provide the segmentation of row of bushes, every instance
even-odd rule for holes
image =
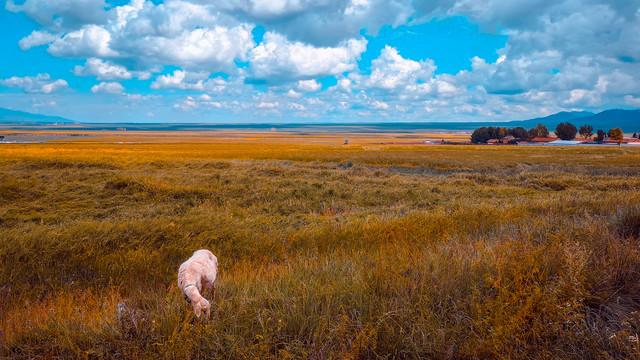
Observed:
[[[516,139],[526,141],[539,137],[545,138],[549,136],[549,132],[545,125],[540,124],[528,130],[522,127],[509,128],[497,127],[482,127],[475,130],[471,137],[471,142],[476,144],[479,143],[485,143],[489,140],[494,139],[502,139],[507,136],[512,136]],[[568,122],[566,123],[561,123],[556,126],[555,133],[557,137],[563,140],[573,140],[578,133],[585,139],[591,139],[594,135],[592,126],[588,125],[583,125],[578,129],[572,124]],[[623,140],[623,133],[619,126],[606,132],[600,129],[596,133],[594,141],[601,142],[608,138],[612,140]],[[638,136],[634,132],[634,138]]]

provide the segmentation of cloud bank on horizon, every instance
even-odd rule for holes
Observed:
[[[83,121],[127,122],[328,121],[437,121],[512,120],[544,115],[565,110],[601,110],[609,108],[640,108],[640,0],[246,0],[170,0],[160,1],[130,0],[8,0],[0,17],[5,36],[0,41],[7,54],[0,62],[0,107],[53,114]]]

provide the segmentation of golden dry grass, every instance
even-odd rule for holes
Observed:
[[[414,146],[410,147],[385,146],[369,134],[359,146],[316,145],[280,137],[266,141],[256,135],[240,134],[236,137],[202,139],[150,144],[106,144],[101,137],[79,143],[8,145],[0,146],[0,355],[5,358],[297,358],[325,359],[416,358],[639,358],[640,262],[640,148],[587,148]],[[175,283],[178,266],[198,248],[210,248],[220,259],[219,291],[210,322],[196,321]],[[151,141],[141,134],[118,141]]]

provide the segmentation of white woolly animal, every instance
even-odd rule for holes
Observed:
[[[191,301],[196,317],[200,317],[203,309],[207,318],[209,317],[211,305],[200,293],[205,289],[213,289],[213,299],[215,299],[215,283],[217,272],[218,262],[216,256],[212,254],[209,250],[202,249],[196,251],[188,260],[181,264],[178,273],[178,286]]]

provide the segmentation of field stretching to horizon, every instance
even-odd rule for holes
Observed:
[[[84,138],[39,144],[0,144],[0,358],[253,359],[375,359],[379,358],[490,359],[640,359],[640,149],[626,148],[435,146],[385,146],[371,136],[349,135],[355,145],[333,146],[306,138],[242,135],[207,139],[163,138],[142,134],[118,140],[141,144],[115,144],[117,133],[105,139]],[[210,249],[219,259],[217,298],[213,300],[210,321],[197,320],[177,285],[177,267],[197,249]]]

